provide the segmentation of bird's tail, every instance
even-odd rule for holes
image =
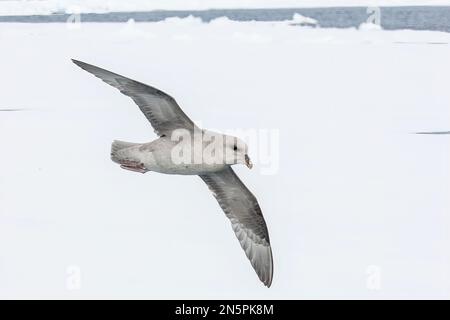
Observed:
[[[122,150],[126,148],[138,145],[138,143],[133,143],[116,140],[114,140],[111,146],[111,159],[115,162],[119,163],[122,159],[122,157],[120,157],[118,153]]]

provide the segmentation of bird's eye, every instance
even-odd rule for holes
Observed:
[[[238,146],[234,145],[233,150],[236,151],[237,151],[237,147]]]

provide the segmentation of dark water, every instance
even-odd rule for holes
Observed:
[[[307,8],[277,9],[236,9],[193,11],[164,11],[108,13],[98,14],[81,14],[81,22],[125,22],[132,18],[137,22],[154,22],[163,20],[169,17],[186,17],[190,15],[201,18],[204,22],[208,22],[216,18],[225,16],[232,20],[241,21],[278,21],[291,19],[295,12],[318,20],[321,27],[329,28],[331,27],[340,28],[357,27],[362,23],[367,21],[369,14],[366,7],[336,7],[332,8]],[[380,7],[380,21],[383,28],[389,30],[405,29],[422,30],[429,30],[450,32],[450,6],[413,6],[409,7]],[[52,14],[54,15],[18,16],[0,16],[0,22],[46,23],[51,22],[66,22],[70,15],[65,14]]]

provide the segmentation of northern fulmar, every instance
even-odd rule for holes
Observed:
[[[273,259],[268,230],[257,199],[241,181],[230,166],[234,164],[244,164],[251,169],[252,164],[248,155],[248,146],[241,140],[235,137],[200,129],[194,123],[182,110],[174,99],[169,95],[153,87],[92,65],[72,59],[75,64],[117,89],[122,93],[130,97],[139,107],[154,129],[159,138],[148,143],[132,143],[120,141],[113,141],[111,149],[111,159],[124,169],[142,173],[150,171],[168,174],[198,175],[207,185],[230,221],[240,244],[259,278],[267,288],[271,286],[273,275]],[[211,144],[215,144],[215,148],[211,148]]]

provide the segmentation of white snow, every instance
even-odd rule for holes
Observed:
[[[88,13],[121,12],[159,10],[195,10],[237,8],[289,8],[312,7],[357,6],[393,6],[416,5],[450,5],[450,0],[154,0],[150,1],[134,0],[110,0],[106,1],[102,0],[0,0],[0,15],[32,15],[36,14],[69,13],[77,12]]]
[[[102,24],[0,24],[0,62],[0,109],[22,108],[26,110],[0,113],[0,298],[364,298],[450,298],[450,136],[417,136],[410,132],[450,130],[450,34],[437,32],[325,29],[293,27],[285,23],[233,22],[223,17],[207,24],[191,17],[154,23]],[[199,178],[125,172],[109,160],[110,143],[115,139],[130,141],[151,141],[156,135],[131,99],[72,64],[70,58],[80,59],[155,86],[173,95],[191,118],[209,129],[271,129],[280,131],[279,170],[275,175],[262,175],[262,164],[256,160],[254,170],[236,166],[236,171],[258,198],[270,230],[275,262],[275,278],[271,289],[261,286],[218,204]],[[256,145],[250,145],[250,156],[254,156]]]
[[[366,23],[362,23],[359,27],[359,30],[380,30],[383,28],[378,24],[368,22],[364,22]]]

